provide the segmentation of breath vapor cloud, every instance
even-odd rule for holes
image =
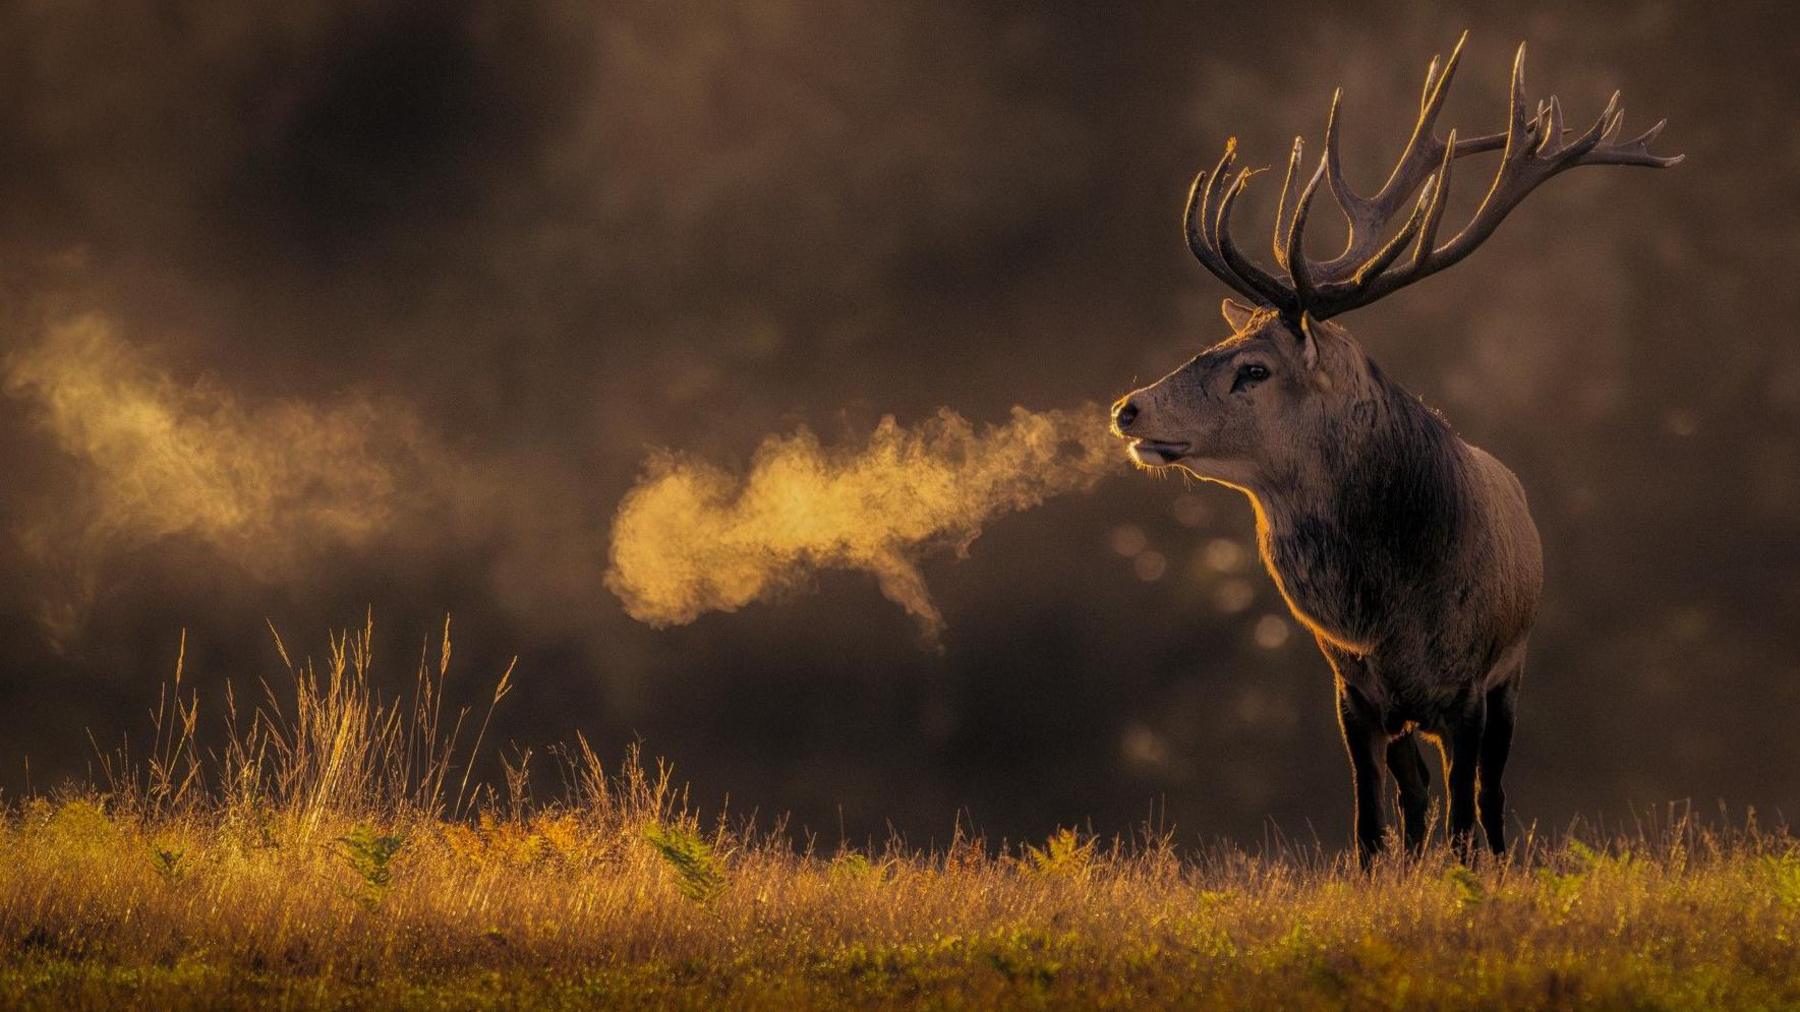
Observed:
[[[1101,408],[1090,403],[1074,410],[1035,412],[1016,406],[1008,423],[979,428],[948,409],[912,428],[885,416],[864,445],[829,448],[808,430],[764,440],[741,478],[709,462],[669,451],[652,457],[640,482],[623,498],[613,523],[607,583],[633,617],[657,627],[689,623],[708,611],[731,611],[799,585],[815,570],[854,569],[874,575],[881,592],[915,618],[926,636],[935,640],[944,623],[918,568],[923,554],[946,546],[961,555],[989,521],[1065,493],[1086,490],[1122,464]]]

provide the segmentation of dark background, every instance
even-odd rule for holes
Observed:
[[[1251,164],[1277,164],[1295,131],[1318,143],[1332,86],[1343,84],[1351,181],[1372,189],[1405,138],[1427,59],[1474,30],[1444,125],[1499,129],[1512,46],[1528,38],[1532,94],[1558,93],[1578,123],[1623,89],[1630,135],[1668,115],[1661,151],[1689,156],[1677,170],[1584,169],[1548,184],[1467,264],[1345,320],[1387,369],[1518,472],[1534,503],[1549,567],[1511,774],[1517,817],[1550,825],[1684,798],[1793,813],[1800,802],[1800,345],[1793,333],[1800,262],[1800,32],[1771,4],[1527,4],[1489,15],[1426,2],[1320,13],[1292,4],[983,5],[960,2],[232,4],[23,1],[0,6],[0,342],[28,349],[57,321],[93,311],[179,382],[210,382],[250,405],[378,396],[403,405],[487,493],[479,509],[404,509],[374,538],[309,541],[272,571],[189,534],[60,546],[27,536],[92,493],[96,476],[51,437],[30,397],[0,395],[0,781],[10,793],[86,773],[94,737],[139,736],[186,627],[189,679],[215,714],[225,678],[242,687],[279,671],[264,617],[309,653],[372,605],[384,678],[406,685],[419,642],[455,613],[458,691],[475,701],[514,652],[521,662],[489,740],[540,746],[583,732],[609,758],[633,740],[672,760],[707,806],[781,813],[822,835],[944,837],[958,813],[993,835],[1040,837],[1062,823],[1122,831],[1160,804],[1187,839],[1284,832],[1342,840],[1349,794],[1325,662],[1293,626],[1250,551],[1250,509],[1234,492],[1130,473],[991,526],[963,562],[938,553],[925,566],[949,627],[936,654],[865,574],[823,573],[810,591],[660,632],[630,621],[602,585],[608,521],[651,446],[674,446],[740,466],[762,435],[804,425],[849,440],[889,411],[911,423],[945,405],[978,420],[1114,397],[1220,337],[1219,286],[1190,260],[1176,229],[1186,181],[1236,133]],[[1240,211],[1240,233],[1260,253],[1276,181],[1261,176]],[[1483,190],[1485,164],[1457,171],[1462,212]],[[90,566],[91,593],[69,590],[69,558]]]

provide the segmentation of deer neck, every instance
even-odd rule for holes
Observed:
[[[1425,597],[1424,591],[1455,554],[1457,531],[1466,510],[1464,459],[1460,443],[1443,419],[1373,369],[1368,383],[1323,415],[1290,459],[1275,465],[1249,493],[1255,504],[1261,556],[1296,615],[1322,635],[1347,648],[1365,652],[1381,639],[1391,617]]]

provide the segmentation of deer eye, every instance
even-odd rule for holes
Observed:
[[[1243,389],[1249,385],[1266,380],[1270,374],[1269,368],[1260,363],[1249,363],[1240,367],[1236,375],[1232,388],[1232,393]]]

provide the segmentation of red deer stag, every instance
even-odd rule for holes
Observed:
[[[1528,112],[1521,45],[1512,69],[1509,122],[1501,135],[1439,139],[1434,128],[1463,50],[1461,39],[1445,65],[1431,61],[1412,137],[1388,179],[1372,197],[1355,193],[1341,177],[1339,97],[1333,99],[1320,165],[1290,202],[1303,145],[1295,139],[1276,216],[1273,255],[1283,278],[1240,253],[1229,234],[1232,209],[1253,171],[1232,171],[1236,142],[1192,184],[1185,215],[1186,238],[1199,263],[1251,303],[1226,300],[1222,312],[1233,333],[1155,383],[1129,393],[1113,406],[1113,426],[1136,462],[1151,469],[1174,466],[1246,493],[1254,508],[1261,557],[1297,620],[1310,629],[1334,672],[1340,725],[1353,770],[1355,844],[1365,866],[1383,845],[1382,763],[1395,777],[1406,846],[1416,852],[1427,837],[1428,771],[1416,737],[1435,738],[1444,754],[1450,842],[1465,859],[1470,855],[1477,810],[1490,848],[1505,852],[1503,774],[1514,726],[1521,668],[1540,593],[1542,568],[1539,538],[1518,479],[1494,457],[1457,437],[1443,418],[1385,375],[1346,330],[1323,321],[1392,293],[1467,257],[1534,188],[1563,170],[1585,165],[1670,167],[1682,159],[1648,153],[1664,123],[1629,141],[1619,140],[1618,94],[1586,131],[1564,130],[1562,108],[1554,96]],[[1437,242],[1454,164],[1460,157],[1497,150],[1501,157],[1492,184],[1472,219],[1451,238]],[[1310,208],[1323,179],[1351,225],[1345,250],[1327,261],[1309,259],[1303,245]],[[1390,239],[1385,232],[1417,193],[1409,214]]]

